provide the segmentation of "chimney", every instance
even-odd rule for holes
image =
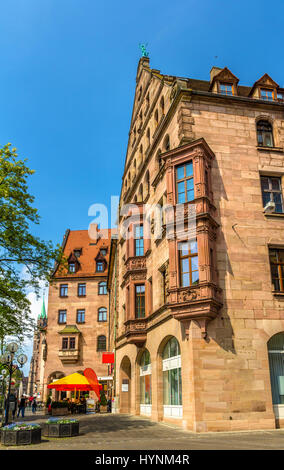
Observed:
[[[223,69],[219,67],[213,66],[210,72],[210,82],[211,84],[213,79],[222,69],[223,71]]]

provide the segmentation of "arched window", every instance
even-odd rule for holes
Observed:
[[[265,120],[259,120],[257,123],[257,138],[258,146],[271,147],[275,146],[274,145],[273,138],[273,131],[272,126],[270,122]]]
[[[107,309],[105,307],[101,307],[100,309],[99,307],[98,314],[98,321],[101,322],[106,322],[107,320]]]
[[[97,351],[106,351],[106,336],[102,335],[100,336],[98,336],[97,341]]]
[[[156,156],[157,168],[160,169],[162,167],[163,163],[160,157],[161,153],[161,152],[160,148],[157,152]]]
[[[101,295],[106,295],[107,293],[107,282],[103,281],[98,284],[98,294]]]
[[[164,416],[182,417],[182,388],[180,347],[176,338],[172,337],[165,346],[163,353],[163,392],[164,412]]]
[[[147,147],[151,146],[150,145],[150,130],[148,127],[147,131],[147,135],[146,133],[147,139]]]
[[[140,415],[151,415],[151,384],[151,360],[150,355],[148,350],[145,350],[141,357],[140,364]]]

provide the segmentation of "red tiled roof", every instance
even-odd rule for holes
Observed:
[[[76,273],[69,273],[65,267],[60,269],[56,268],[52,277],[57,278],[66,277],[70,278],[87,277],[96,277],[107,276],[108,269],[106,268],[104,272],[96,272],[96,266],[95,259],[98,255],[101,249],[107,249],[107,253],[105,259],[108,265],[109,259],[109,254],[111,238],[111,229],[107,229],[103,230],[98,230],[99,238],[97,242],[94,239],[90,238],[88,230],[76,230],[67,232],[66,240],[64,240],[63,251],[66,258],[68,259],[70,255],[74,254],[74,250],[82,250],[80,257],[78,259],[80,266]]]

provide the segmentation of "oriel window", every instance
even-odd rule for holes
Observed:
[[[272,282],[274,287],[274,291],[280,292],[284,292],[284,249],[274,249],[270,248],[269,251],[270,262],[271,274]]]
[[[68,349],[68,337],[63,337],[62,340],[62,349]]]
[[[145,286],[144,284],[142,285],[135,285],[135,317],[138,318],[144,318],[145,316]]]
[[[69,340],[69,349],[75,349],[75,337],[70,337]]]
[[[283,213],[283,198],[282,193],[281,178],[277,177],[261,176],[261,187],[262,191],[263,207],[265,207],[269,201],[275,202],[275,213]]]
[[[194,200],[194,185],[193,170],[193,166],[192,162],[190,162],[185,164],[181,165],[176,168],[176,173],[177,195],[177,203],[185,203]]]
[[[197,241],[189,241],[185,242],[178,243],[179,256],[180,272],[180,279],[181,287],[188,287],[193,285],[198,284],[199,280],[198,257],[197,246]]]
[[[273,138],[272,126],[269,121],[261,120],[257,122],[257,138],[258,146],[271,147],[275,146],[274,145]]]
[[[134,236],[135,248],[135,256],[143,256],[144,254],[144,248],[143,229],[143,225],[136,225],[134,228],[135,232]]]

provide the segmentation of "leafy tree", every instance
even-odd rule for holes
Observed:
[[[51,269],[54,262],[60,262],[62,255],[59,246],[53,247],[52,243],[43,241],[31,233],[31,224],[39,224],[39,217],[37,209],[33,207],[34,197],[28,193],[27,179],[35,172],[26,166],[26,160],[19,160],[15,148],[11,148],[11,144],[6,144],[0,151],[0,338],[10,335],[17,336],[21,342],[25,336],[31,334],[34,326],[30,313],[30,302],[27,297],[27,289],[33,289],[38,295],[42,281],[49,282]]]

